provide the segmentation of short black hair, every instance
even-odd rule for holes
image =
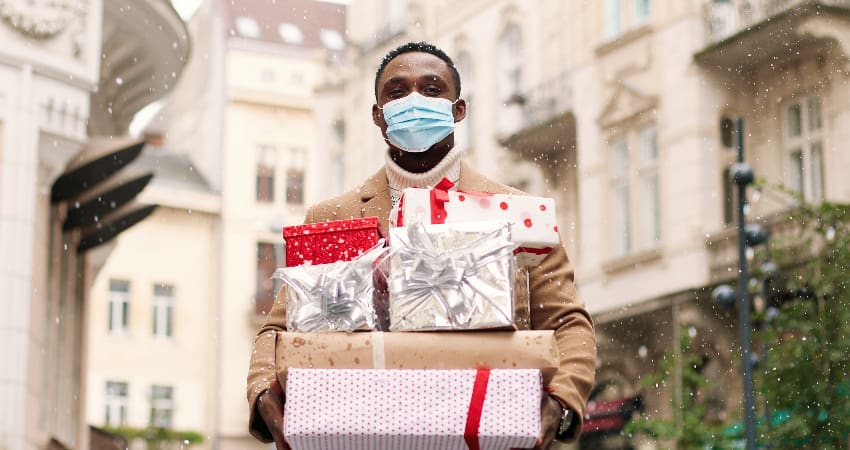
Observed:
[[[456,92],[459,98],[461,90],[461,82],[459,73],[452,59],[441,49],[430,43],[422,41],[423,42],[409,42],[401,45],[388,52],[383,58],[376,72],[375,79],[375,94],[377,99],[378,93],[378,85],[379,79],[390,61],[402,54],[412,52],[422,52],[431,54],[439,58],[445,62],[451,71],[456,87]]]

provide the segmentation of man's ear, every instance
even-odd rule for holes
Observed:
[[[460,97],[453,106],[453,110],[454,120],[455,123],[462,121],[466,116],[467,110],[467,106],[465,100]]]
[[[373,104],[372,109],[372,115],[373,123],[377,126],[383,131],[387,126],[383,115],[383,110],[379,108],[377,104]]]

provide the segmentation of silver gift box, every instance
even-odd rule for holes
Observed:
[[[379,329],[374,305],[376,292],[373,281],[375,264],[387,253],[382,241],[378,246],[351,261],[340,262],[318,265],[305,265],[278,269],[273,276],[284,281],[287,316],[286,320],[287,330],[297,332],[355,331]]]
[[[511,240],[509,224],[501,222],[468,223],[429,225],[418,223],[408,227],[393,228],[390,232],[390,270],[388,275],[390,331],[457,330],[492,329],[515,329],[514,288],[516,265],[513,252],[516,246]]]

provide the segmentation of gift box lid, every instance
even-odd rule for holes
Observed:
[[[358,218],[334,221],[322,222],[292,226],[283,227],[283,235],[284,239],[288,238],[319,234],[324,233],[370,229],[379,227],[378,217],[367,217],[363,218]]]

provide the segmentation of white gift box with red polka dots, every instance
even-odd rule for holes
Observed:
[[[287,442],[293,450],[346,449],[391,450],[507,450],[513,448],[533,448],[540,432],[541,376],[539,370],[391,370],[369,369],[290,369],[287,380],[284,420],[284,432]]]
[[[391,226],[406,226],[422,221],[432,224],[486,221],[507,221],[511,223],[511,237],[520,247],[516,250],[517,264],[530,267],[537,266],[560,242],[555,210],[555,201],[551,198],[517,195],[480,193],[435,189],[408,188],[404,190],[398,207],[391,213],[390,222]]]

